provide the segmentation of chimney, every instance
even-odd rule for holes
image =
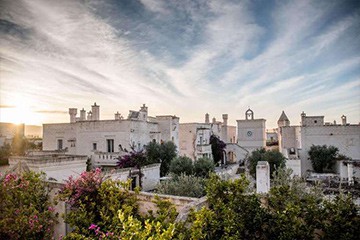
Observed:
[[[86,110],[85,112],[84,107],[81,111],[80,109],[80,121],[85,121],[86,119]]]
[[[209,119],[209,115],[207,112],[205,115],[205,123],[208,124],[210,123]]]
[[[148,110],[148,108],[144,103],[143,106],[142,105],[140,111],[142,111],[147,112]]]
[[[347,125],[347,119],[345,115],[342,115],[341,117],[342,121],[342,125]]]
[[[223,119],[223,125],[226,126],[228,125],[228,114],[224,114],[222,115]]]
[[[69,108],[70,122],[71,123],[75,123],[76,121],[77,109],[75,108]]]
[[[92,120],[92,113],[93,112],[89,111],[87,116],[87,120]]]
[[[144,103],[143,106],[140,108],[141,118],[140,120],[145,121],[147,121],[148,115],[148,108]]]
[[[115,112],[115,120],[120,120],[121,119],[121,115],[118,111],[116,114]]]
[[[212,120],[212,123],[215,124],[216,123],[216,119],[215,116]]]
[[[304,111],[301,113],[301,126],[305,126],[305,123],[306,115]]]
[[[96,105],[96,101],[92,107],[92,120],[100,120],[99,117],[100,106]]]

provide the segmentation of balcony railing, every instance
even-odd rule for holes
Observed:
[[[200,153],[211,153],[211,145],[209,144],[201,144],[203,145],[198,144],[196,147],[196,151]]]

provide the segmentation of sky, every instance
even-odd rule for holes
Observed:
[[[252,1],[220,0],[112,0],[106,1],[84,0],[0,0],[0,121],[42,125],[42,123],[69,122],[68,108],[91,110],[91,106],[95,101],[100,106],[100,119],[112,119],[118,110],[125,118],[130,110],[138,110],[144,102],[149,108],[149,115],[177,115],[181,122],[202,122],[206,113],[220,121],[223,113],[229,114],[229,123],[235,125],[237,119],[245,119],[245,111],[250,107],[254,112],[255,118],[265,118],[267,128],[274,128],[283,109],[293,125],[299,124],[302,110],[308,115],[324,115],[327,122],[341,122],[340,117],[344,114],[351,123],[360,123],[360,1],[301,0],[293,1],[256,0]]]

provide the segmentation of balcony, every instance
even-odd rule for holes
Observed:
[[[99,151],[95,152],[94,153],[92,156],[93,164],[94,162],[95,166],[116,166],[117,161],[120,156],[124,155],[124,153],[122,152],[97,152]]]
[[[197,146],[196,144],[196,151],[199,153],[211,153],[211,145],[209,144],[201,144],[203,145],[198,144]]]

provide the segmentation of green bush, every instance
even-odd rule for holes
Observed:
[[[157,187],[157,192],[161,194],[166,194],[171,195],[191,197],[201,197],[205,195],[205,183],[203,178],[197,177],[190,175],[180,174],[182,175],[171,175],[171,179],[161,182]]]
[[[194,162],[194,172],[195,176],[199,177],[208,178],[210,173],[215,171],[215,166],[214,161],[208,158],[204,157],[199,159]]]
[[[285,166],[285,158],[282,153],[278,152],[280,151],[272,150],[266,151],[265,148],[261,148],[252,152],[248,159],[250,163],[250,174],[254,177],[256,178],[256,167],[258,162],[261,161],[267,161],[269,164],[271,177],[277,168],[278,169],[281,168]]]
[[[175,158],[171,161],[170,168],[170,172],[177,175],[183,174],[190,175],[193,173],[193,164],[191,159],[185,156],[180,156]]]
[[[20,175],[12,173],[8,174],[4,177],[0,176],[0,239],[51,239],[53,232],[53,227],[56,222],[56,216],[54,207],[51,204],[49,198],[49,188],[45,181],[45,176],[42,174],[31,172]]]
[[[317,145],[313,145],[310,148],[308,152],[313,168],[315,172],[322,173],[325,171],[333,171],[333,167],[335,163],[338,156],[338,152],[339,152],[338,148],[337,148],[333,146],[321,145],[323,146]]]
[[[146,153],[149,163],[160,163],[161,161],[160,172],[160,176],[164,176],[168,174],[171,161],[176,157],[176,146],[173,142],[169,141],[168,141],[161,144],[155,142],[151,142],[147,145],[145,147]]]

